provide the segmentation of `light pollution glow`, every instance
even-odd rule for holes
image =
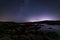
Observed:
[[[5,19],[1,18],[0,17],[0,22],[5,22],[10,21],[10,20],[3,18]]]
[[[48,17],[44,16],[46,17],[39,17],[31,18],[27,21],[30,22],[34,22],[39,21],[50,20],[56,20],[52,17]]]

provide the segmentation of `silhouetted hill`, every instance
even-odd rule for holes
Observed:
[[[22,23],[10,22],[0,22],[1,23],[7,23],[18,24],[33,24],[37,23],[42,24],[48,24],[55,25],[53,24],[60,25],[60,20],[44,20],[46,21],[42,21],[32,22],[22,22],[24,23],[20,22]]]
[[[51,20],[52,21],[47,20],[46,21],[42,21],[39,23],[43,24],[47,24],[54,25],[60,25],[60,20],[55,20],[57,21]],[[36,22],[38,23],[40,22],[38,22]]]
[[[34,22],[30,22],[18,23],[19,24],[37,24],[35,23],[39,24],[43,24],[54,25],[60,25],[60,20],[46,20],[44,21],[40,21]]]

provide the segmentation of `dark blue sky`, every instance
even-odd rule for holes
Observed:
[[[49,20],[47,19],[51,20],[50,19],[56,20],[60,20],[60,0],[0,0],[0,20],[7,21],[5,20],[11,21],[20,22],[24,22],[28,21],[37,20],[37,21],[46,19]]]

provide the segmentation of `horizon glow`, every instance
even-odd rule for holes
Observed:
[[[35,22],[40,21],[51,20],[56,20],[52,17],[48,17],[44,16],[45,17],[39,17],[31,18],[27,21],[30,22]]]

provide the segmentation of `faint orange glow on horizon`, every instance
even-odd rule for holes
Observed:
[[[6,19],[2,19],[1,17],[0,21],[2,22],[6,22],[11,20]]]

